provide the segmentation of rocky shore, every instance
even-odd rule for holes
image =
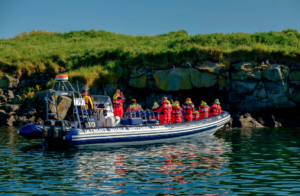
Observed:
[[[188,62],[184,63],[180,66],[165,70],[155,70],[144,68],[132,70],[130,77],[124,82],[113,84],[110,83],[100,89],[95,86],[89,86],[89,94],[106,94],[112,96],[116,88],[120,89],[128,99],[135,98],[143,108],[152,108],[153,102],[159,102],[162,96],[166,96],[170,99],[177,100],[182,104],[187,97],[191,98],[197,107],[202,99],[210,104],[215,98],[219,98],[223,109],[230,112],[232,116],[231,127],[278,127],[282,126],[293,127],[300,127],[300,116],[297,111],[300,107],[300,66],[296,64],[270,64],[256,65],[250,62],[234,62],[227,68],[216,63],[208,61],[194,65]],[[30,103],[24,104],[20,104],[23,96],[19,90],[25,87],[33,87],[37,85],[45,86],[55,75],[41,73],[43,74],[34,74],[29,77],[23,78],[17,78],[10,75],[6,75],[0,78],[0,115],[1,125],[16,126],[21,126],[27,123],[42,123],[45,118],[45,103],[44,99],[45,93],[41,91],[36,92]],[[72,101],[69,97],[57,97],[59,105],[60,119],[71,118]],[[85,86],[79,82],[79,88]],[[49,108],[53,113],[56,108]]]

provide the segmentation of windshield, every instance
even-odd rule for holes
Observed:
[[[111,100],[109,96],[97,95],[91,95],[92,101],[94,102],[103,103],[107,103],[105,102],[111,103]]]
[[[104,108],[104,103],[107,103],[108,110],[113,111],[112,104],[110,103],[112,103],[110,98],[109,96],[101,95],[91,95],[91,98],[95,107],[98,108]]]

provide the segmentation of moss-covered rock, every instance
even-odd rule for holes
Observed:
[[[235,72],[231,74],[232,80],[237,80],[244,81],[248,79],[255,79],[260,80],[261,78],[261,71],[257,69],[254,69],[250,71],[243,71]]]
[[[241,94],[253,91],[255,88],[258,82],[256,81],[252,81],[253,80],[249,81],[232,81],[232,90],[237,93]]]
[[[294,71],[293,73],[292,71],[289,77],[289,80],[292,81],[300,81],[300,71]]]
[[[12,103],[15,104],[19,104],[19,103],[21,99],[22,98],[18,95],[17,95],[13,98]]]
[[[192,68],[192,66],[190,62],[185,62],[180,66],[183,68]]]
[[[291,67],[291,69],[292,71],[296,70],[300,70],[300,64],[293,64]]]
[[[289,93],[291,100],[297,103],[300,103],[300,82],[297,83],[295,82],[291,83],[290,82],[289,89]]]
[[[144,69],[137,69],[139,70],[135,70],[131,73],[130,77],[132,78],[136,78],[141,76],[147,73],[148,72]]]
[[[268,81],[268,80],[263,83],[265,83],[265,87],[267,95],[270,100],[274,100],[278,99],[282,97],[286,97],[287,96],[288,88],[288,84],[286,80],[285,80],[278,82]]]
[[[263,70],[262,74],[263,78],[265,78],[271,81],[277,82],[280,81],[287,79],[288,79],[289,73],[289,67],[285,65],[274,64],[270,65],[270,66]]]
[[[243,70],[245,71],[252,70],[253,68],[253,64],[248,62],[243,62],[235,64],[234,64],[231,66],[235,69],[233,70],[239,71]]]
[[[153,77],[155,80],[156,85],[158,88],[159,89],[165,91],[174,91],[190,89],[192,88],[191,81],[190,83],[189,69],[179,68],[173,68],[175,69],[166,70],[162,70],[156,71],[153,73]]]
[[[282,97],[275,99],[269,102],[268,103],[268,107],[273,108],[288,108],[295,107],[296,105],[296,104],[288,99],[288,97]]]
[[[230,82],[230,78],[221,74],[219,77],[219,90],[224,90],[229,91],[231,86]],[[226,73],[228,73],[227,71]],[[229,77],[229,74],[228,75]]]
[[[208,88],[213,86],[217,84],[218,82],[218,76],[215,74],[207,72],[201,72],[197,70],[193,69],[188,70],[190,71],[191,82],[194,87],[201,88],[203,87]]]
[[[256,87],[254,91],[254,98],[257,99],[262,100],[266,98],[267,96],[266,92],[265,87],[262,81],[260,81]]]
[[[19,80],[10,76],[6,76],[8,75],[4,76],[0,79],[0,88],[17,88],[19,81]]]
[[[196,67],[196,69],[198,69],[200,71],[204,72],[208,72],[216,74],[219,74],[220,65],[216,63],[213,63],[209,61],[204,62],[202,65]]]
[[[66,96],[59,96],[57,99],[57,103],[58,103],[57,107],[59,118],[59,120],[61,120],[65,119],[66,116],[68,111],[70,108],[72,103],[72,99]]]
[[[143,74],[145,75],[143,75],[139,77],[131,78],[129,82],[129,85],[136,88],[145,88],[147,83],[147,75]]]

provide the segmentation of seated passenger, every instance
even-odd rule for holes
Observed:
[[[194,105],[191,100],[190,98],[187,98],[185,103],[184,103],[182,108],[184,112],[183,120],[184,119],[186,119],[188,122],[193,120]]]
[[[193,112],[193,120],[198,120],[199,118],[199,112],[197,110]]]
[[[182,121],[182,112],[180,108],[179,103],[178,101],[174,101],[176,102],[172,104],[172,108],[171,119],[171,123],[181,123]]]
[[[209,109],[210,109],[206,102],[202,101],[201,102],[198,112],[200,113],[199,118],[200,119],[208,118],[209,116]]]
[[[132,98],[131,103],[126,110],[126,113],[129,113],[128,118],[131,118],[131,116],[136,117],[136,114],[134,115],[131,114],[139,112],[139,110],[136,104],[136,100],[134,98],[133,100]]]
[[[209,117],[211,116],[215,116],[221,114],[221,108],[220,103],[218,99],[215,99],[215,100],[214,104],[210,107],[209,112]]]

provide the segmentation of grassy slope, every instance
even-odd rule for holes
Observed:
[[[0,40],[0,69],[4,72],[14,72],[18,74],[30,74],[38,72],[52,71],[57,73],[64,70],[68,72],[71,79],[78,79],[83,81],[90,85],[96,82],[99,84],[105,82],[115,82],[120,78],[129,73],[128,68],[137,68],[141,67],[165,69],[174,64],[178,65],[185,61],[189,61],[195,63],[211,58],[216,59],[227,67],[232,59],[241,59],[254,61],[258,58],[266,58],[278,60],[286,60],[296,62],[300,62],[300,34],[295,30],[286,30],[279,32],[256,33],[252,34],[243,33],[194,35],[190,37],[184,30],[153,36],[133,36],[118,34],[102,31],[92,31],[72,31],[68,33],[57,33],[38,31],[25,32],[11,39],[4,39]],[[117,68],[119,64],[123,68],[123,73],[116,73]]]

